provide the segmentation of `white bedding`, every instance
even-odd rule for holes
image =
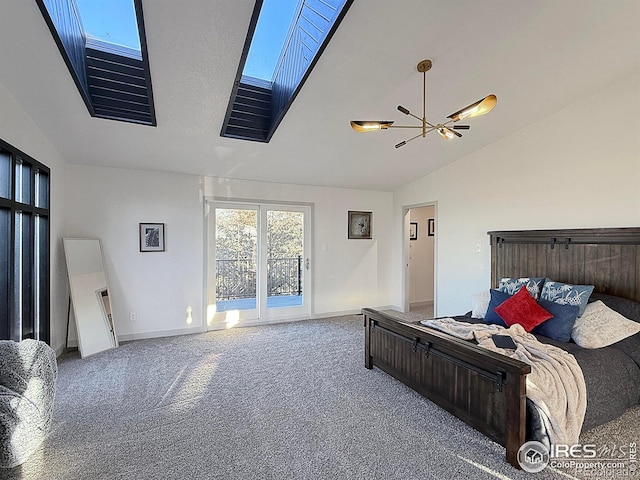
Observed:
[[[532,370],[526,379],[527,396],[535,405],[545,425],[551,443],[572,445],[577,444],[586,409],[586,390],[584,378],[581,369],[573,356],[567,352],[554,346],[539,342],[534,335],[527,333],[521,325],[515,324],[506,329],[500,326],[491,324],[473,324],[456,321],[450,318],[420,321],[424,325],[466,340],[476,340],[479,346],[500,353],[529,364]],[[516,350],[497,348],[492,339],[492,334],[509,335],[517,345]]]

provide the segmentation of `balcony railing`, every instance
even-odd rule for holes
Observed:
[[[256,262],[252,259],[221,259],[216,261],[216,300],[229,300],[256,297]],[[302,295],[303,290],[302,273],[302,256],[283,258],[267,259],[267,296]]]

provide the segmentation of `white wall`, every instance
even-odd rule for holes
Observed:
[[[51,335],[50,344],[59,353],[63,350],[66,334],[66,329],[68,286],[65,263],[61,239],[64,231],[66,182],[65,181],[65,162],[46,137],[38,128],[6,89],[0,83],[0,138],[6,142],[17,148],[50,168],[51,191],[50,196],[51,260]]]
[[[490,286],[490,253],[487,232],[493,230],[640,226],[640,75],[635,74],[504,139],[397,190],[394,197],[393,288],[393,305],[402,305],[402,242],[399,230],[402,226],[402,206],[434,202],[438,203],[436,315],[460,314],[470,310],[470,295]],[[476,244],[481,244],[482,252],[476,253]]]
[[[313,242],[312,246],[313,290],[312,315],[319,316],[359,311],[363,307],[381,307],[390,305],[391,284],[390,280],[391,266],[389,253],[391,249],[393,195],[389,192],[384,192],[304,186],[213,178],[205,178],[205,196],[225,200],[249,200],[302,203],[313,204]],[[347,214],[348,210],[373,211],[373,240],[347,240]]]
[[[69,166],[67,170],[68,185],[67,206],[67,236],[99,238],[101,242],[109,286],[116,332],[119,340],[202,331],[204,326],[203,311],[203,194],[201,177],[193,176],[90,167]],[[165,223],[165,252],[139,252],[139,223]],[[188,324],[186,310],[190,305],[192,322]],[[131,312],[136,314],[136,321],[130,321]]]
[[[313,294],[312,314],[318,316],[355,312],[366,306],[377,307],[390,305],[390,265],[392,210],[392,193],[302,186],[210,178],[202,179],[198,177],[91,167],[68,166],[67,173],[69,187],[67,205],[67,237],[95,237],[101,240],[111,294],[116,332],[120,340],[202,331],[206,322],[203,312],[205,254],[203,194],[220,199],[302,203],[313,204],[314,221],[312,250]],[[165,222],[167,252],[161,253],[140,253],[138,246],[138,222]],[[348,210],[373,211],[373,240],[347,240],[347,214]],[[191,305],[193,324],[186,324],[186,307]],[[138,315],[135,322],[128,321],[132,311]]]

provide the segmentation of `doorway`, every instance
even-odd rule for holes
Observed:
[[[233,326],[247,326],[310,317],[310,305],[311,281],[309,248],[311,213],[311,206],[240,203],[216,203],[209,204],[208,253],[207,323],[210,329],[229,328]]]
[[[411,207],[405,209],[405,219],[404,260],[404,306],[405,312],[419,312],[430,317],[434,316],[435,310],[436,286],[435,281],[436,275],[436,264],[435,259],[437,231],[436,205],[430,204]]]

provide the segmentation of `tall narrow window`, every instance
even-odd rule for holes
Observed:
[[[49,233],[50,173],[48,168],[10,145],[0,140],[0,339],[21,340],[27,338],[33,338],[49,342],[49,289],[50,281],[49,253],[50,237]]]

